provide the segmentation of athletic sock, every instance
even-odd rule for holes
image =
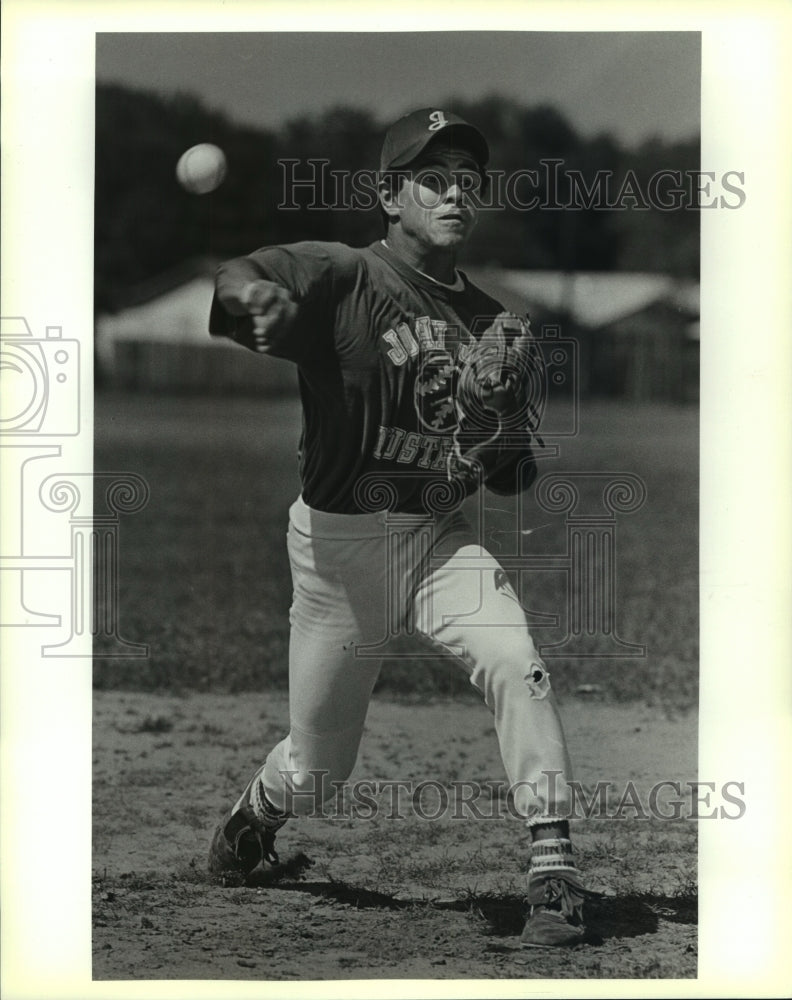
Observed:
[[[529,872],[530,878],[546,874],[560,874],[567,873],[576,876],[577,871],[573,855],[573,850],[571,840],[567,838],[548,838],[533,841]]]
[[[260,771],[253,779],[233,808],[232,816],[238,812],[243,806],[247,806],[266,827],[276,830],[283,826],[289,817],[288,813],[278,811],[267,798],[262,786],[262,776]]]

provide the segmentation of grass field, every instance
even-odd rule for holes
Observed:
[[[299,403],[291,398],[171,397],[98,394],[95,402],[95,470],[128,471],[144,476],[152,494],[146,509],[121,521],[120,630],[125,639],[150,645],[147,659],[97,660],[95,687],[172,692],[195,691],[238,692],[284,687],[290,578],[285,548],[287,508],[299,491],[295,455],[299,431]],[[592,699],[643,701],[671,713],[691,708],[697,701],[698,598],[697,554],[698,510],[697,412],[694,408],[588,401],[582,405],[579,436],[564,442],[560,458],[540,461],[540,472],[629,472],[643,479],[648,497],[640,511],[616,517],[616,628],[622,640],[646,646],[646,656],[621,659],[570,656],[552,662],[554,686],[561,695],[586,686]],[[406,695],[469,694],[467,680],[448,666],[428,661],[392,659],[383,668],[378,690]],[[562,615],[558,625],[531,627],[538,646],[563,638],[566,585],[562,571],[542,571],[516,579],[524,605],[532,612]],[[561,554],[565,545],[565,520],[539,510],[532,496],[525,508],[523,522],[537,529],[529,541],[535,554]],[[513,553],[514,538],[501,528],[513,524],[513,500],[486,494],[484,502],[494,552]],[[596,642],[580,650],[597,653]]]

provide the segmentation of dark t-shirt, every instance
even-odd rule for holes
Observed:
[[[462,275],[461,291],[437,283],[410,268],[380,242],[359,250],[337,243],[305,242],[260,249],[242,260],[262,277],[288,289],[299,308],[296,320],[287,333],[267,344],[267,353],[296,362],[303,408],[303,428],[299,457],[304,501],[315,509],[337,513],[358,513],[384,508],[405,512],[421,512],[447,502],[449,487],[462,496],[474,487],[460,476],[456,484],[448,469],[457,419],[453,400],[455,363],[459,347],[482,333],[503,307]],[[526,434],[524,449],[512,445],[486,483],[500,493],[516,492],[533,479],[534,465],[518,461],[530,456],[530,436]],[[231,316],[214,296],[209,331],[253,347],[251,318]],[[221,294],[224,282],[234,277],[235,260],[218,270],[217,287]],[[522,481],[516,482],[518,463]]]

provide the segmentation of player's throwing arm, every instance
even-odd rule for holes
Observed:
[[[277,283],[254,276],[248,276],[243,273],[232,280],[226,280],[222,282],[221,302],[230,313],[239,316],[248,316],[252,318],[253,349],[260,353],[268,353],[273,335],[278,339],[294,324],[298,308],[289,291]]]

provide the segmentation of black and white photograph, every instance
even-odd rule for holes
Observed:
[[[774,737],[788,672],[777,663],[787,579],[771,560],[783,536],[784,383],[766,346],[754,348],[730,318],[748,240],[764,260],[783,241],[762,233],[753,202],[772,203],[755,159],[742,159],[710,97],[736,38],[727,31],[717,59],[707,20],[610,16],[549,19],[544,5],[453,24],[405,8],[403,21],[275,17],[202,19],[203,5],[174,5],[183,16],[78,19],[62,40],[81,54],[78,165],[91,181],[84,190],[24,186],[8,213],[14,224],[60,201],[40,263],[23,265],[2,310],[3,466],[15,485],[4,497],[3,622],[6,745],[32,766],[40,792],[78,761],[80,961],[90,995],[149,996],[152,985],[281,988],[423,995],[447,985],[496,997],[522,979],[587,996],[598,981],[665,981],[675,996],[697,996],[724,971],[715,956],[730,939],[736,995],[783,995],[777,885],[764,900],[754,854],[783,852],[782,817],[766,813],[785,755]],[[744,312],[773,330],[786,308],[770,273]],[[57,744],[34,768],[22,730],[30,713]],[[50,134],[25,118],[31,148],[54,147],[69,115]],[[777,8],[768,3],[755,18],[760,60]],[[17,817],[5,844],[19,858],[32,851]],[[30,916],[7,930],[24,967]],[[60,260],[44,313],[31,296]],[[747,420],[771,431],[746,454]],[[779,127],[781,98],[754,127]],[[83,724],[71,745],[56,734],[79,717]],[[744,507],[759,490],[769,498],[765,514]],[[23,119],[13,103],[5,131]]]

